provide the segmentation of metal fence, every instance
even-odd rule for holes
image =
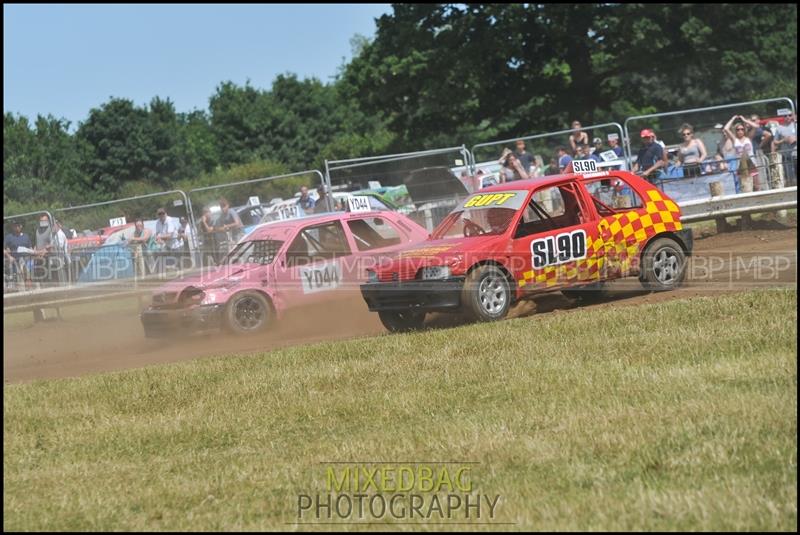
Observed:
[[[216,265],[241,236],[252,230],[260,223],[304,216],[334,209],[326,195],[319,195],[327,189],[324,176],[319,170],[304,171],[191,189],[187,194],[195,216],[192,223],[196,233],[201,266]],[[242,223],[242,228],[220,232],[224,215],[220,207],[224,199]],[[307,200],[300,202],[300,190],[307,187]]]
[[[568,129],[487,142],[474,145],[471,151],[473,159],[471,163],[473,176],[481,170],[483,175],[489,175],[497,181],[501,178],[500,173],[508,174],[508,178],[514,179],[512,166],[502,164],[499,160],[506,151],[503,149],[514,150],[516,142],[525,142],[527,152],[532,155],[535,161],[530,173],[531,178],[548,174],[559,174],[557,147],[563,147],[571,158],[584,159],[596,154],[599,161],[598,166],[628,169],[629,154],[624,153],[623,140],[623,129],[620,124],[613,122],[582,127],[581,132],[586,132],[589,143],[587,154],[576,154],[570,143],[570,135],[575,133],[575,129]]]
[[[385,200],[429,230],[433,229],[470,190],[468,184],[470,155],[466,147],[462,146],[407,153],[344,160],[326,161],[326,175],[334,196],[339,192],[359,193],[367,190],[372,194],[382,195]]]

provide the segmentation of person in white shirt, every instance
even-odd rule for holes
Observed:
[[[57,220],[55,222],[55,231],[53,237],[53,246],[55,257],[58,258],[62,265],[58,269],[58,275],[62,282],[69,281],[70,276],[70,272],[69,268],[71,264],[71,258],[69,252],[69,245],[61,222]]]
[[[178,230],[178,226],[173,222],[168,219],[166,212],[162,207],[157,212],[158,219],[156,225],[155,239],[160,249],[171,251],[178,250],[183,247],[183,240],[179,235]]]

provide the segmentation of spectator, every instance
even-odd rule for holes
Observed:
[[[181,216],[179,220],[178,235],[183,243],[183,253],[186,258],[191,258],[191,254],[195,249],[194,234],[186,216]]]
[[[506,148],[503,152],[499,161],[503,167],[501,169],[504,182],[515,180],[526,179],[528,178],[528,173],[523,167],[521,163],[510,149]]]
[[[535,178],[544,176],[545,167],[541,156],[537,155],[534,158],[534,162],[531,168],[529,175],[530,178]]]
[[[318,198],[315,204],[314,213],[323,213],[329,211],[328,204],[328,195],[324,185],[321,185],[317,187]]]
[[[559,173],[565,173],[572,172],[572,157],[567,153],[567,149],[563,146],[559,146],[556,150],[557,152]]]
[[[727,138],[732,142],[736,157],[739,161],[749,164],[749,170],[744,173],[751,175],[753,182],[753,190],[760,190],[761,186],[758,177],[758,171],[751,139],[746,136],[746,128],[744,118],[740,115],[735,115],[729,119],[723,130]],[[741,120],[733,126],[733,132],[731,129],[733,124],[737,119]]]
[[[655,142],[655,133],[649,129],[643,129],[640,133],[640,137],[644,142],[638,153],[636,162],[634,162],[633,171],[640,175],[654,185],[659,178],[661,174],[659,170],[667,165],[664,158],[664,151],[660,144]]]
[[[60,283],[64,283],[70,280],[70,272],[69,267],[71,263],[68,241],[61,222],[57,220],[55,222],[55,232],[53,236],[53,250],[54,256],[57,260],[56,271]]]
[[[560,174],[560,169],[558,163],[557,157],[552,157],[549,162],[548,166],[545,169],[544,176],[550,176]]]
[[[746,134],[751,140],[755,151],[758,152],[762,141],[764,129],[760,123],[760,117],[756,114],[752,114],[749,119],[743,118],[746,126]]]
[[[602,151],[602,139],[596,136],[593,140],[593,147],[589,155],[589,159],[593,160],[599,163],[603,161],[600,155]]]
[[[136,277],[140,278],[146,275],[144,256],[146,251],[154,244],[154,240],[152,232],[144,227],[144,222],[142,218],[136,218],[134,232],[131,238],[126,241],[131,251],[133,259],[135,273]]]
[[[707,152],[703,141],[694,137],[694,131],[692,125],[685,123],[679,128],[679,133],[684,141],[678,146],[678,154],[679,164],[683,169],[683,176],[689,178],[699,177],[702,173],[701,163],[707,158]]]
[[[768,163],[768,171],[767,175],[769,178],[770,187],[775,188],[782,188],[784,185],[784,170],[780,163],[780,157],[775,149],[774,138],[771,128],[764,127],[762,134],[760,148]]]
[[[167,216],[165,209],[159,208],[157,212],[157,218],[155,234],[155,239],[158,249],[165,251],[176,251],[181,249],[183,245],[183,241],[179,236],[177,227]]]
[[[219,202],[220,206],[220,213],[215,224],[216,239],[220,253],[225,254],[236,244],[241,237],[243,225],[238,215],[235,211],[230,209],[229,203],[225,198],[221,198]],[[305,189],[306,197],[309,192],[304,185],[301,190]],[[313,199],[311,199],[312,204],[310,208],[313,208]]]
[[[583,145],[589,145],[589,140],[588,134],[581,129],[581,122],[575,119],[572,123],[573,133],[569,137],[569,142],[572,150],[571,154],[576,154],[578,146]]]
[[[35,234],[35,250],[33,266],[34,270],[34,279],[43,282],[51,282],[50,261],[50,255],[53,249],[53,232],[48,215],[42,214],[39,219],[39,224]]]
[[[534,157],[526,151],[526,145],[524,140],[516,140],[516,148],[513,154],[519,162],[526,173],[529,174],[534,161]]]
[[[588,145],[578,145],[575,154],[575,159],[579,160],[583,160],[590,159],[590,150]]]
[[[29,236],[23,232],[21,221],[14,220],[11,224],[11,232],[4,237],[4,254],[5,264],[9,267],[10,275],[21,282],[22,280],[29,281],[29,277],[32,266],[32,259],[29,252],[33,251],[31,240]]]
[[[778,127],[774,137],[774,143],[775,149],[781,156],[784,169],[784,175],[787,182],[792,183],[792,181],[796,182],[796,162],[797,158],[796,133],[796,113],[785,116],[784,124]]]
[[[298,204],[301,210],[305,214],[310,214],[314,212],[315,202],[313,198],[308,195],[308,186],[301,186],[300,191],[300,196],[298,200]]]
[[[209,266],[218,263],[217,260],[218,247],[214,230],[214,224],[210,209],[204,206],[199,224],[199,233],[202,241],[201,258],[201,262],[203,266]]]
[[[624,152],[622,148],[619,144],[619,139],[618,134],[609,134],[607,138],[608,142],[610,148],[618,158],[622,158],[624,156]]]

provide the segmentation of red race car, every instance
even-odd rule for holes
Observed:
[[[361,285],[361,292],[370,310],[378,312],[385,327],[391,331],[405,331],[420,328],[428,311],[467,311],[475,320],[488,321],[504,318],[513,302],[544,291],[560,290],[570,296],[597,294],[604,281],[636,274],[647,289],[668,290],[679,285],[684,278],[687,258],[692,250],[692,230],[682,228],[679,207],[656,187],[627,171],[595,171],[594,162],[577,161],[579,173],[512,182],[486,188],[468,197],[442,221],[427,241],[407,249],[368,272],[368,283]]]

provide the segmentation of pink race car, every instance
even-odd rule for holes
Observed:
[[[428,237],[427,231],[400,213],[379,211],[330,213],[262,224],[245,236],[223,260],[222,265],[207,272],[169,282],[154,292],[152,305],[142,312],[141,319],[147,337],[171,336],[177,331],[192,331],[219,328],[242,334],[261,331],[277,319],[289,308],[327,301],[342,294],[336,290],[346,287],[357,288],[359,283],[366,281],[366,270],[375,268],[380,256],[422,241]]]

